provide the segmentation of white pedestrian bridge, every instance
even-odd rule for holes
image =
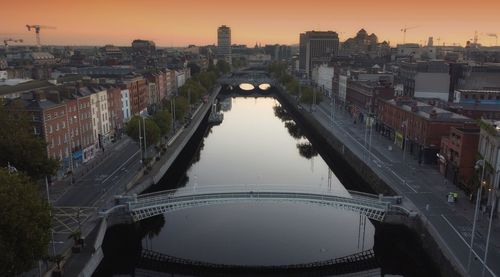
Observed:
[[[381,196],[354,191],[342,190],[331,190],[327,188],[318,188],[303,186],[271,185],[239,185],[217,186],[196,186],[189,188],[184,188],[130,196],[116,196],[116,207],[121,207],[123,211],[129,213],[134,221],[138,221],[161,214],[190,208],[231,203],[266,201],[267,202],[293,202],[324,206],[356,212],[376,221],[383,221],[386,213],[398,207],[391,204],[395,198]]]

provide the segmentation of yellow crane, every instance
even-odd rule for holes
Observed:
[[[410,30],[418,27],[420,26],[416,26],[408,27],[405,25],[406,26],[399,31],[403,32],[403,44],[405,44],[406,40],[406,34],[407,30]]]
[[[56,28],[51,26],[37,25],[29,25],[27,24],[26,26],[28,30],[28,31],[35,30],[36,36],[36,40],[38,48],[41,48],[40,34],[40,30],[43,29],[56,29]]]

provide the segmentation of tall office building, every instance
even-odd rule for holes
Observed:
[[[308,31],[308,32],[300,34],[299,57],[299,69],[308,76],[310,76],[313,67],[324,63],[328,63],[334,56],[338,55],[339,47],[339,38],[337,33],[332,31]]]
[[[231,28],[225,25],[223,25],[218,28],[218,35],[217,54],[217,58],[219,59],[223,59],[229,63],[230,65],[231,63]]]

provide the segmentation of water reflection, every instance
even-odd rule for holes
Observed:
[[[310,159],[318,155],[318,153],[314,148],[310,142],[302,142],[297,144],[297,147],[301,156],[306,158],[309,159]]]
[[[194,272],[173,265],[143,260],[144,250],[197,261],[238,265],[283,265],[332,259],[374,249],[375,229],[370,221],[360,214],[334,208],[312,204],[288,202],[247,202],[222,204],[182,210],[147,219],[134,225],[118,226],[107,231],[104,246],[104,259],[96,276],[110,276],[121,273],[134,275],[145,268],[152,277],[156,270],[188,276],[203,276],[207,273],[198,269]],[[221,125],[212,127],[200,144],[195,146],[199,150],[191,157],[193,163],[187,172],[176,172],[183,186],[188,189],[204,186],[243,184],[272,184],[284,186],[297,185],[312,188],[327,189],[342,195],[349,194],[283,107],[272,97],[244,98],[238,97],[222,100],[224,121]],[[378,241],[379,248],[390,252],[394,237],[401,236],[399,252],[390,256],[396,260],[407,251],[403,234],[396,232],[388,236],[378,236],[388,241]],[[330,275],[331,271],[321,275],[320,271],[300,272],[293,276]],[[384,253],[377,252],[377,260],[384,259]],[[400,271],[386,272],[396,274],[408,269],[404,268]],[[405,265],[413,263],[405,259]],[[427,274],[414,276],[436,276]],[[226,276],[236,275],[231,272]]]

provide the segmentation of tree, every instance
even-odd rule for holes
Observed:
[[[297,80],[293,79],[292,80],[285,84],[286,89],[290,94],[294,95],[298,95],[299,93],[299,84]]]
[[[309,104],[312,105],[314,101],[314,97],[316,97],[316,104],[320,103],[322,100],[322,93],[318,91],[317,91],[312,88],[308,86],[303,86],[301,90],[300,101],[305,104]]]
[[[187,115],[187,113],[189,106],[187,98],[186,98],[182,96],[178,96],[180,97],[175,97],[175,112],[176,120],[183,121],[185,116]]]
[[[30,123],[28,114],[24,112],[20,102],[14,101],[8,105],[8,112],[4,107],[3,103],[0,102],[0,130],[4,130],[0,134],[0,166],[5,167],[9,164],[18,170],[22,171],[35,180],[39,180],[45,176],[54,174],[59,166],[59,161],[47,157],[46,150],[46,144],[44,140],[33,133],[33,128]]]
[[[206,89],[198,82],[192,79],[188,79],[183,86],[179,88],[179,95],[185,97],[186,99],[190,99],[190,104],[194,104],[195,103],[200,99],[202,95],[206,93]]]
[[[153,119],[157,126],[159,127],[160,133],[163,136],[167,134],[171,129],[172,123],[172,117],[170,112],[164,109],[160,109],[153,117]]]
[[[225,74],[231,71],[231,67],[230,66],[225,60],[219,59],[218,61],[217,59],[216,67],[219,72],[223,74]]]
[[[0,168],[0,266],[0,276],[14,276],[30,269],[34,266],[35,262],[42,257],[46,256],[50,237],[51,220],[49,211],[50,207],[47,201],[43,200],[37,187],[30,178],[23,173],[10,173],[4,168]]]
[[[196,74],[200,73],[201,69],[200,66],[199,66],[194,62],[188,62],[187,67],[191,68],[190,69],[190,73],[193,75],[197,75]]]
[[[217,76],[215,72],[211,71],[204,71],[206,72],[201,72],[197,77],[197,78],[202,86],[207,90],[211,90],[215,84],[217,79]]]
[[[146,126],[146,145],[151,145],[155,144],[159,141],[160,135],[160,129],[152,119],[148,118],[144,120],[139,116],[133,116],[129,121],[126,126],[126,131],[127,135],[136,141],[139,141],[139,127],[141,132],[141,138],[144,133],[144,122]],[[140,128],[139,126],[140,123]]]

